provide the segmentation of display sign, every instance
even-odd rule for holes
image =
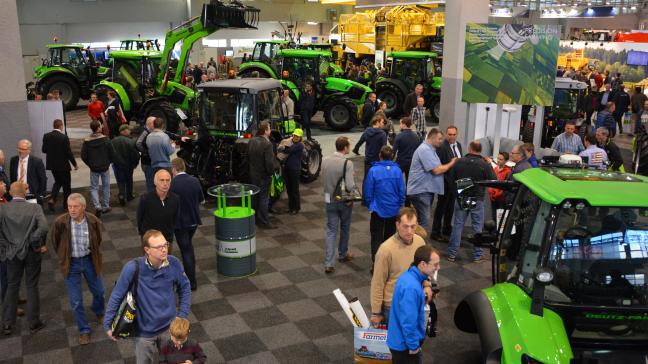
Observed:
[[[488,24],[468,23],[466,30],[466,37],[464,59],[464,72],[462,92],[462,101],[472,103],[486,103],[552,106],[559,47],[560,26],[556,25]]]
[[[242,258],[250,256],[256,253],[256,239],[254,236],[253,238],[241,241],[218,241],[218,255],[223,257],[230,258]]]
[[[634,51],[629,51],[627,54],[627,64],[630,65],[647,66],[648,64],[648,52]]]

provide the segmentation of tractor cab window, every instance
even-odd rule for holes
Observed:
[[[422,79],[426,79],[431,80],[436,74],[435,65],[432,59],[428,58],[425,63],[425,78]]]
[[[256,43],[254,48],[253,51],[251,59],[255,61],[260,61],[261,59],[261,55],[265,47],[265,43]]]
[[[315,58],[285,58],[283,61],[283,70],[287,70],[289,73],[289,79],[297,85],[301,89],[304,87],[305,83],[309,83],[314,84],[315,77],[314,72],[316,69],[317,63]]]
[[[392,63],[392,69],[393,77],[403,80],[407,84],[410,89],[413,89],[417,81],[425,79],[425,69],[419,70],[420,63],[418,60],[406,59],[395,59]]]
[[[547,287],[545,295],[548,301],[562,303],[570,302],[586,305],[628,307],[648,306],[648,210],[644,208],[602,207],[597,208],[589,207],[582,202],[577,203],[566,202],[561,206],[552,240],[548,266],[554,273],[554,281]]]
[[[230,92],[218,91],[220,92],[202,92],[202,106],[201,115],[203,123],[208,129],[223,131],[234,131],[242,133],[248,131],[255,121],[254,108],[254,96],[246,93]]]
[[[132,102],[136,104],[142,102],[142,97],[140,87],[141,81],[140,62],[136,61],[121,59],[114,59],[113,70],[113,76],[114,80],[125,88]]]
[[[277,90],[267,90],[258,93],[258,121],[266,121],[270,122],[273,129],[276,129],[283,119],[282,114],[280,94]]]
[[[325,78],[332,74],[331,66],[331,62],[327,58],[323,57],[320,58],[319,69],[319,73],[321,78]]]
[[[518,261],[522,260],[522,252],[529,241],[535,224],[543,222],[537,220],[537,211],[541,204],[541,200],[527,188],[522,186],[517,193],[510,211],[506,211],[506,221],[503,227],[502,236],[499,247],[500,253],[498,258],[499,272],[497,282],[515,282],[518,277],[519,268]],[[530,263],[533,259],[533,253],[537,248],[533,243],[529,255],[524,257],[525,263]],[[535,235],[540,234],[537,231]]]

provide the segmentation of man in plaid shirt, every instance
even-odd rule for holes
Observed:
[[[575,134],[576,127],[574,122],[570,120],[566,122],[565,127],[565,131],[556,137],[553,142],[551,148],[561,153],[574,154],[578,154],[584,150],[585,148],[579,135]]]
[[[419,141],[425,139],[426,135],[426,125],[425,112],[426,114],[425,100],[421,95],[417,99],[417,106],[412,109],[411,115],[411,119],[416,128],[416,132],[419,137]]]

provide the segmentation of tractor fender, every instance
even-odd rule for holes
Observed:
[[[320,105],[321,105],[320,109],[321,109],[325,108],[329,100],[337,98],[346,97],[346,96],[344,92],[335,92],[333,93],[327,93],[322,99]]]
[[[512,283],[500,283],[481,291],[488,300],[493,314],[498,325],[502,348],[501,358],[503,363],[520,363],[523,354],[543,363],[569,364],[574,357],[562,318],[555,312],[545,306],[542,316],[531,314],[532,297],[521,287]]]
[[[294,96],[295,98],[294,102],[295,101],[296,102],[300,100],[300,92],[299,88],[295,85],[295,83],[289,80],[282,79],[280,81],[282,88],[288,88]]]
[[[496,319],[490,302],[483,291],[477,291],[470,294],[460,302],[455,312],[454,317],[455,326],[462,331],[470,333],[478,333],[480,339],[482,352],[485,363],[500,363],[502,348],[502,343]]]
[[[139,121],[144,119],[146,115],[145,114],[150,105],[164,101],[168,101],[166,97],[162,97],[158,96],[159,97],[154,97],[149,99],[144,102],[140,108],[139,113],[139,118],[138,116]]]
[[[387,83],[396,85],[401,92],[404,96],[408,95],[410,92],[404,82],[398,79],[392,78],[384,78],[386,79],[379,80],[376,84],[376,93],[380,93],[381,88]]]
[[[254,62],[249,62],[241,64],[239,68],[238,77],[246,73],[252,72],[255,70],[259,70],[264,72],[268,74],[272,78],[278,79],[278,76],[274,70],[269,66],[261,62],[252,61]]]
[[[34,78],[38,79],[37,84],[42,84],[45,79],[46,78],[56,74],[62,73],[68,75],[73,78],[76,84],[76,77],[73,72],[64,67],[57,66],[53,67],[37,67]]]
[[[124,112],[131,112],[131,102],[127,92],[124,87],[120,84],[112,81],[102,80],[98,85],[101,86],[107,87],[115,91],[118,97],[121,102]]]

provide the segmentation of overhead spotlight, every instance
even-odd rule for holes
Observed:
[[[603,46],[605,44],[602,42],[601,41],[600,46]]]
[[[573,46],[574,42],[572,40],[570,43],[570,46]]]
[[[584,45],[587,46],[588,44],[588,42],[585,42]]]

